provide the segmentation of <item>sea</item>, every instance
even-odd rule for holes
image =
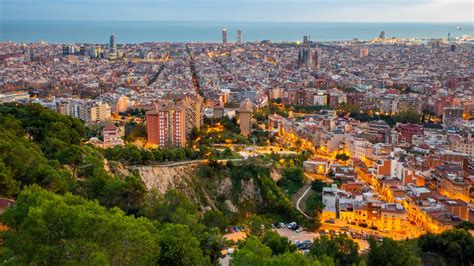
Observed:
[[[24,42],[25,43],[41,41],[52,43],[107,43],[111,34],[115,34],[117,44],[152,42],[220,42],[222,38],[222,29],[227,28],[228,42],[235,42],[237,37],[237,29],[241,29],[243,42],[250,42],[268,40],[275,42],[288,42],[301,41],[304,35],[309,35],[312,41],[323,42],[350,40],[356,39],[361,40],[368,40],[378,36],[384,30],[386,38],[396,37],[405,38],[447,38],[449,32],[452,38],[464,35],[474,35],[474,23],[394,23],[358,22],[354,23],[340,22],[185,22],[129,21],[60,21],[10,20],[0,19],[0,41]]]

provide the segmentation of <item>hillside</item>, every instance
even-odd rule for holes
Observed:
[[[208,164],[199,161],[186,163],[158,165],[126,166],[118,162],[109,162],[108,166],[113,174],[124,177],[131,175],[139,176],[145,185],[148,191],[156,190],[159,194],[164,194],[168,191],[175,190],[185,195],[198,205],[201,211],[216,210],[237,215],[243,218],[255,212],[272,216],[277,216],[285,220],[302,219],[287,197],[276,184],[274,180],[280,178],[278,171],[267,165],[260,164],[257,159],[246,162],[222,164],[212,162]]]

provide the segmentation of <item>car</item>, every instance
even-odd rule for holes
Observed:
[[[288,224],[287,227],[289,229],[296,229],[298,226],[296,222],[292,222]]]
[[[274,229],[276,228],[275,224],[271,224],[271,228]]]
[[[234,233],[235,231],[233,227],[230,227],[229,229],[230,233]]]
[[[279,228],[285,228],[285,223],[281,222],[279,224]]]
[[[240,228],[238,226],[234,226],[234,231],[236,232],[240,232]]]
[[[301,233],[303,230],[301,228],[297,228],[299,229],[296,229],[296,233]]]
[[[227,250],[227,254],[233,254],[235,251],[235,249],[233,248],[228,248]]]
[[[332,219],[327,219],[329,220],[325,220],[325,223],[329,223],[333,224],[336,222]]]

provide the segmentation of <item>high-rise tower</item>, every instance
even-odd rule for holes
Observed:
[[[223,44],[227,44],[227,30],[225,27],[222,31],[222,42]]]
[[[242,42],[242,32],[239,28],[237,31],[237,44],[241,44]]]
[[[109,58],[112,59],[116,59],[117,57],[117,48],[116,43],[115,36],[113,33],[110,37],[109,50]]]

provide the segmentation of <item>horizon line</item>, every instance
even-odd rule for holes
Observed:
[[[291,20],[287,21],[283,20],[233,20],[226,21],[222,20],[112,20],[81,20],[71,19],[73,20],[65,19],[30,19],[8,18],[0,19],[0,23],[4,21],[33,21],[68,22],[148,22],[171,23],[183,22],[188,23],[251,23],[409,23],[432,24],[453,24],[457,23],[466,24],[472,24],[474,25],[473,21],[316,21],[295,21]]]

